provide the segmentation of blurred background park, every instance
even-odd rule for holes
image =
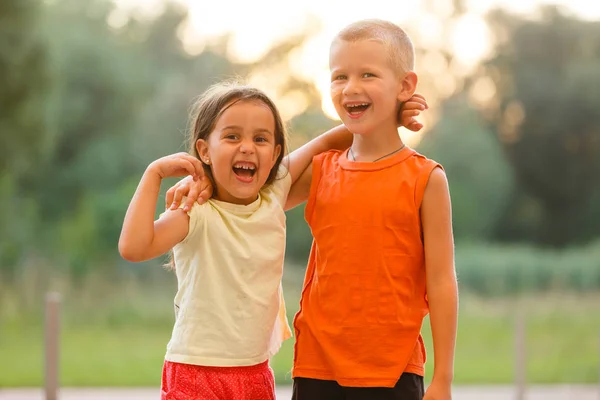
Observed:
[[[417,48],[418,92],[425,95],[431,107],[421,119],[426,128],[417,135],[400,128],[400,135],[417,150],[445,165],[453,202],[456,260],[461,296],[455,379],[457,384],[502,384],[514,381],[514,321],[519,312],[526,324],[526,380],[537,384],[598,382],[600,346],[600,3],[580,1],[546,3],[542,1],[436,0],[345,2],[308,0],[301,2],[259,0],[252,2],[116,0],[1,0],[0,15],[0,387],[40,386],[43,382],[43,303],[46,292],[56,291],[62,294],[60,380],[63,386],[159,386],[163,358],[174,319],[172,301],[176,288],[175,276],[161,267],[163,259],[133,265],[119,258],[117,243],[124,212],[144,168],[156,157],[183,150],[189,109],[195,96],[220,79],[240,76],[273,95],[290,127],[291,149],[338,123],[328,97],[328,45],[336,30],[356,19],[379,16],[398,23],[410,33]],[[290,322],[297,308],[311,236],[303,218],[303,206],[288,212],[288,240],[284,281]],[[278,384],[290,384],[292,343],[290,339],[272,362]],[[426,320],[423,333],[431,353],[430,331]]]

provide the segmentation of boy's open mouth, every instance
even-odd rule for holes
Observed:
[[[349,114],[352,115],[357,116],[361,114],[365,111],[370,107],[370,103],[354,103],[350,104],[345,104],[344,107]]]
[[[236,162],[233,167],[233,171],[236,175],[245,179],[251,179],[254,175],[256,172],[256,167],[253,163],[247,162]]]

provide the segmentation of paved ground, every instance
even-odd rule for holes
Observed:
[[[61,390],[60,400],[155,400],[159,397],[157,389],[74,389],[66,388]],[[600,400],[600,385],[591,386],[579,385],[559,385],[555,386],[532,386],[528,390],[525,400]],[[462,387],[458,386],[453,390],[453,400],[516,400],[515,391],[511,386],[474,386]],[[41,389],[0,389],[0,400],[45,400]],[[291,396],[291,387],[279,386],[277,392],[277,400],[289,400]]]

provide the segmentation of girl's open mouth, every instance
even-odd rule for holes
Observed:
[[[243,181],[247,182],[251,181],[256,172],[256,167],[253,163],[245,162],[239,162],[233,165],[233,170],[234,174]]]

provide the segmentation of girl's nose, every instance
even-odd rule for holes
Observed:
[[[243,140],[240,146],[240,152],[244,154],[252,154],[254,151],[254,145],[253,141],[249,140]]]

